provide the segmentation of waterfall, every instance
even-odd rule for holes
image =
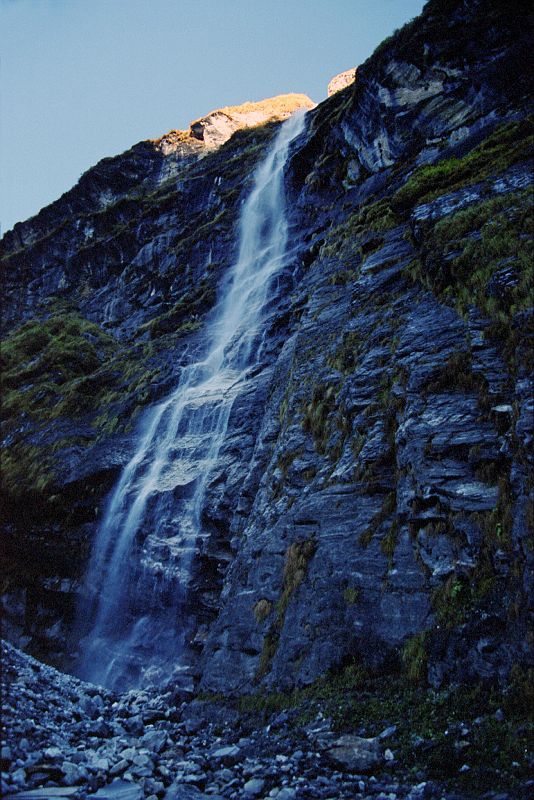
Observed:
[[[283,123],[267,156],[255,173],[253,189],[244,204],[239,220],[239,253],[207,324],[205,350],[200,360],[184,368],[174,393],[144,414],[137,448],[109,498],[95,541],[85,579],[76,628],[83,633],[79,646],[80,658],[75,671],[82,678],[114,688],[127,688],[158,677],[168,677],[179,668],[185,633],[184,605],[195,552],[203,535],[201,516],[208,480],[224,440],[234,399],[244,386],[251,367],[260,360],[263,335],[264,309],[272,289],[272,279],[285,266],[288,235],[285,210],[283,173],[291,141],[303,131],[305,114],[299,111]]]

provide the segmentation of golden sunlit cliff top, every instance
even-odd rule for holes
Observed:
[[[284,120],[299,108],[311,109],[316,105],[307,95],[298,93],[288,93],[254,102],[247,101],[240,105],[228,106],[217,109],[191,123],[188,130],[171,130],[163,136],[151,141],[166,154],[174,151],[181,146],[192,147],[197,150],[200,144],[209,149],[215,148],[227,141],[234,132],[242,128],[252,127],[274,121]]]

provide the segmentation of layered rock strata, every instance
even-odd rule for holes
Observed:
[[[261,368],[232,410],[227,437],[211,476],[202,515],[209,536],[199,546],[189,598],[198,618],[188,646],[195,655],[194,675],[205,691],[245,692],[307,684],[349,659],[362,659],[375,669],[412,660],[436,688],[454,680],[506,679],[531,668],[529,600],[532,592],[532,506],[531,293],[532,85],[525,67],[530,33],[527,5],[496,2],[431,0],[420,17],[383,44],[358,71],[358,80],[309,112],[306,134],[294,143],[286,176],[292,258],[276,287]],[[89,172],[69,194],[3,237],[6,309],[4,430],[6,518],[3,528],[8,562],[5,604],[10,637],[67,665],[74,648],[66,636],[78,585],[107,493],[130,454],[142,408],[168,393],[203,341],[204,321],[235,253],[238,209],[277,125],[243,129],[201,160],[145,144]]]

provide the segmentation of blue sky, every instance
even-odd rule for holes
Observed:
[[[388,34],[421,11],[424,0],[0,0],[0,219],[2,232],[32,215],[71,187],[84,171],[103,157],[121,152],[141,139],[158,137],[171,128],[186,128],[190,121],[217,107],[292,91],[308,93],[315,102],[325,98],[327,82],[334,74],[361,63]]]

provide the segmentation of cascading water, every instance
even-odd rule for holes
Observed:
[[[203,535],[201,515],[208,478],[223,443],[233,402],[246,383],[246,375],[260,357],[263,313],[273,278],[285,265],[288,234],[283,189],[283,173],[290,142],[304,130],[304,112],[297,112],[281,126],[270,152],[256,172],[253,190],[244,204],[239,225],[239,252],[225,288],[210,318],[203,359],[184,368],[175,392],[145,415],[137,448],[111,495],[97,536],[84,584],[83,599],[79,608],[77,629],[84,634],[80,642],[81,655],[76,672],[85,679],[112,687],[126,688],[154,677],[169,677],[179,664],[187,624],[182,616],[194,554]]]

